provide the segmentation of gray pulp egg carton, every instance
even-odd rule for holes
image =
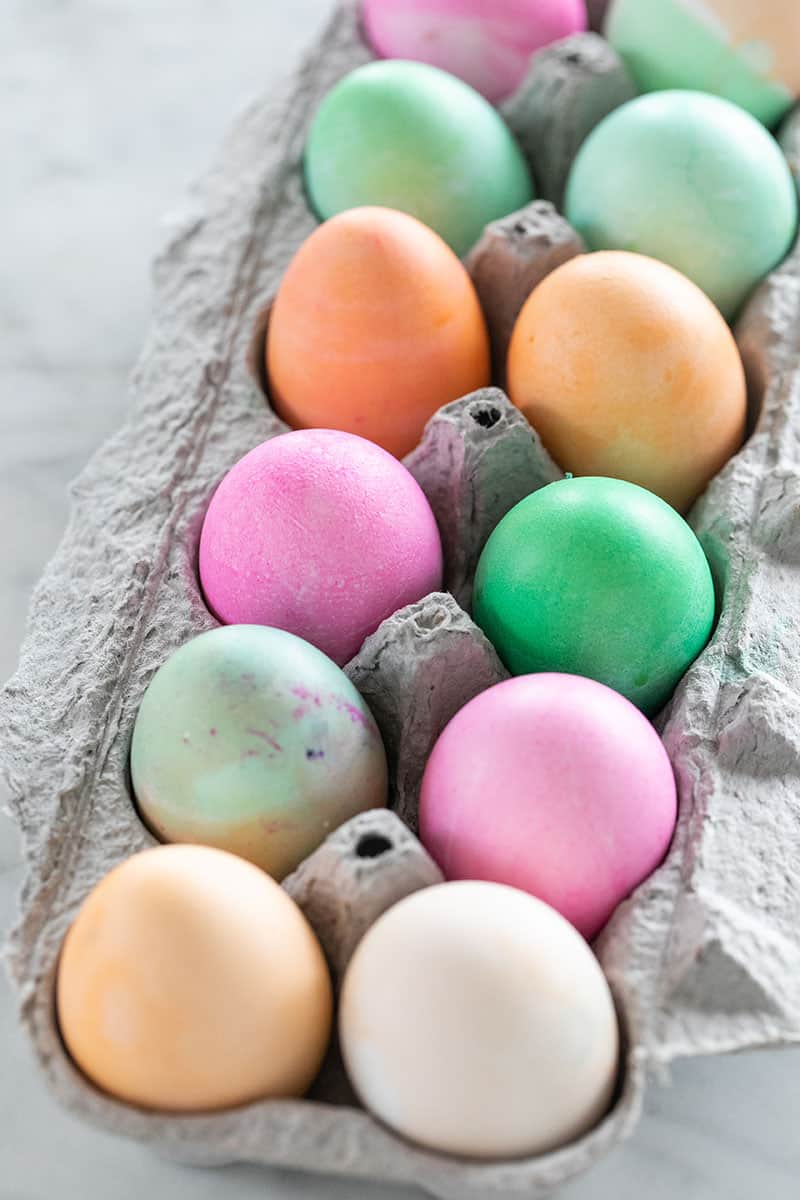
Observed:
[[[615,994],[625,1038],[620,1085],[611,1112],[593,1132],[558,1152],[531,1159],[483,1163],[437,1155],[403,1142],[356,1105],[333,1050],[308,1100],[261,1102],[214,1115],[170,1116],[129,1107],[98,1092],[75,1070],[60,1041],[54,1017],[53,979],[61,939],[88,891],[115,864],[152,843],[132,803],[127,763],[131,727],[148,680],[173,649],[214,624],[198,591],[196,557],[200,521],[216,482],[244,452],[282,430],[245,362],[258,363],[269,300],[293,252],[316,225],[303,194],[301,159],[306,130],[319,101],[340,75],[369,58],[351,4],[340,7],[281,99],[254,105],[238,124],[156,268],[156,319],[135,375],[128,423],[96,455],[73,486],[71,515],[63,542],[35,592],[19,669],[0,697],[0,735],[12,809],[22,829],[28,870],[7,957],[23,1024],[51,1090],[74,1114],[182,1160],[207,1165],[241,1160],[417,1183],[442,1198],[541,1196],[586,1167],[631,1131],[639,1115],[648,1070],[683,1056],[800,1041],[800,251],[760,286],[736,328],[752,395],[752,435],[695,506],[690,518],[711,560],[722,604],[714,640],[683,679],[661,725],[679,784],[681,817],[667,861],[617,911],[595,946]],[[412,834],[424,758],[445,722],[470,697],[506,675],[495,653],[468,615],[475,559],[489,530],[514,502],[560,474],[502,391],[487,389],[442,408],[407,461],[435,507],[445,546],[448,592],[427,597],[384,622],[346,669],[376,714],[388,748],[394,812],[365,813],[338,831],[285,882],[321,936],[335,975],[341,971],[360,933],[393,900],[440,877]],[[558,199],[571,154],[594,122],[631,93],[624,72],[605,43],[588,34],[543,52],[505,114],[534,159],[544,198]],[[490,228],[467,262],[487,312],[497,364],[519,304],[539,277],[581,249],[576,236],[546,203],[537,203]],[[800,157],[800,116],[785,125],[783,143],[796,171]]]

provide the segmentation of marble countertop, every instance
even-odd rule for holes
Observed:
[[[14,668],[31,588],[61,535],[67,512],[66,486],[101,440],[118,425],[126,405],[126,380],[144,336],[148,318],[150,261],[165,236],[160,216],[179,205],[183,186],[207,166],[224,131],[239,109],[285,71],[323,20],[331,0],[239,0],[235,5],[215,0],[7,0],[0,8],[0,162],[0,245],[0,510],[4,569],[0,578],[0,676],[7,677]],[[680,1063],[668,1083],[654,1083],[636,1136],[590,1175],[561,1190],[559,1200],[756,1200],[796,1200],[800,1193],[800,1049]],[[144,1148],[97,1133],[60,1111],[47,1094],[16,1024],[14,1005],[5,978],[0,975],[0,1200],[138,1200],[143,1193],[167,1200],[253,1197],[395,1200],[422,1196],[418,1192],[244,1166],[208,1173],[159,1161]],[[17,835],[9,819],[0,816],[0,931],[10,922],[21,876]]]

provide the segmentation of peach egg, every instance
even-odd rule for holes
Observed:
[[[540,434],[548,450],[563,469],[576,475],[613,476],[649,488],[679,510],[686,510],[743,442],[746,416],[745,372],[733,337],[718,309],[694,283],[674,269],[649,257],[617,250],[579,256],[555,270],[536,287],[519,313],[508,352],[507,374],[510,397]]]
[[[473,285],[462,263],[437,234],[410,215],[383,208],[365,207],[346,211],[326,222],[311,234],[292,259],[279,289],[270,316],[266,352],[270,396],[276,412],[293,428],[325,427],[359,434],[401,458],[418,443],[427,420],[439,407],[489,383],[489,346],[485,323]]]
[[[56,1001],[61,1034],[74,1061],[99,1088],[124,1101],[141,1107],[186,1113],[232,1107],[262,1098],[299,1096],[311,1085],[328,1045],[332,1013],[331,983],[322,950],[304,915],[281,887],[257,867],[227,852],[204,846],[170,845],[138,853],[111,871],[88,895],[66,937],[59,960]]]

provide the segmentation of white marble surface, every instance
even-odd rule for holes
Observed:
[[[159,217],[179,202],[184,183],[205,168],[235,111],[289,66],[323,18],[330,0],[4,0],[0,7],[0,515],[3,570],[0,579],[0,676],[13,669],[31,587],[58,540],[66,515],[65,486],[103,437],[116,426],[125,407],[125,379],[142,341],[148,314],[150,259],[163,237]],[[670,1086],[652,1086],[644,1119],[634,1139],[589,1176],[562,1190],[560,1200],[757,1200],[798,1200],[800,1193],[800,1052],[794,1051],[679,1064]],[[249,1200],[254,1197],[387,1200],[418,1197],[418,1192],[245,1167],[205,1173],[160,1162],[142,1148],[97,1134],[58,1110],[47,1095],[16,1025],[9,988],[0,976],[0,1200],[138,1200],[144,1193],[162,1200]],[[20,877],[18,841],[10,821],[0,816],[0,930],[9,923]]]

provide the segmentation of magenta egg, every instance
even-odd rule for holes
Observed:
[[[209,607],[222,623],[262,624],[286,630],[317,646],[341,666],[357,653],[365,638],[392,612],[440,588],[442,580],[442,551],[437,524],[423,491],[403,465],[380,447],[358,436],[331,430],[315,429],[292,432],[269,440],[245,455],[224,477],[212,499],[202,527],[199,562],[201,584]]]
[[[578,676],[546,673],[515,677],[478,695],[456,714],[439,737],[426,767],[420,796],[420,832],[423,843],[449,879],[488,880],[514,886],[544,900],[568,919],[587,939],[596,936],[620,902],[658,866],[667,851],[675,827],[677,808],[676,787],[669,758],[651,723],[626,698],[600,683]]]
[[[446,70],[467,82],[492,102],[498,102],[512,93],[522,81],[533,53],[555,41],[587,29],[586,0],[458,0],[363,0],[363,21],[368,40],[381,57],[409,59],[427,63]]]

